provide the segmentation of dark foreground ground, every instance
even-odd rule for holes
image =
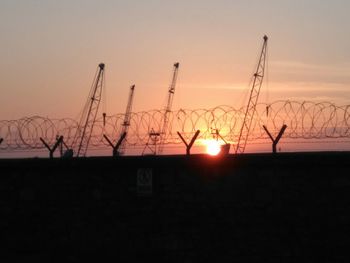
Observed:
[[[202,155],[186,156],[105,158],[0,160],[0,231],[1,235],[0,262],[79,262],[85,260],[100,262],[145,262],[149,260],[167,262],[349,262],[350,256],[350,152],[332,153],[257,154],[214,158]]]

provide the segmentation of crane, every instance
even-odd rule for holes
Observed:
[[[237,143],[235,150],[235,153],[244,153],[252,123],[255,112],[258,99],[263,80],[264,76],[265,69],[265,65],[267,53],[267,43],[268,37],[265,35],[263,38],[263,44],[258,63],[256,70],[253,76],[253,82],[250,94],[243,121],[240,131]]]
[[[79,143],[77,147],[76,157],[82,156],[86,156],[86,154],[92,134],[93,129],[98,111],[102,95],[102,91],[104,83],[104,74],[105,64],[100,63],[97,70],[87,101],[83,109],[81,117],[78,125],[76,134],[74,138],[72,149],[78,141]]]
[[[173,99],[175,91],[177,77],[178,73],[179,63],[177,62],[172,66],[174,67],[173,72],[172,79],[168,92],[167,102],[162,119],[161,129],[160,132],[156,132],[153,127],[149,133],[149,137],[142,154],[144,154],[147,148],[152,152],[152,154],[162,153],[163,151],[164,144],[166,139],[167,129],[168,131],[169,116],[171,111]],[[157,148],[157,144],[158,146],[159,144],[158,149]],[[151,143],[148,142],[151,141]]]
[[[125,141],[128,131],[128,129],[130,125],[131,113],[133,100],[135,85],[132,85],[130,88],[129,96],[124,119],[122,126],[121,135],[119,136],[124,137],[119,148],[118,155],[123,155],[125,151]]]
[[[170,86],[168,90],[168,97],[163,119],[163,124],[162,129],[160,135],[161,136],[160,143],[158,150],[159,154],[163,152],[164,144],[166,137],[168,127],[169,119],[169,115],[171,111],[175,90],[177,77],[178,73],[179,64],[178,62],[173,65],[174,67],[172,79]]]

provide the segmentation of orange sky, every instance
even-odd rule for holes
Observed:
[[[350,104],[349,86],[350,78],[350,34],[348,10],[350,10],[350,2],[337,0],[283,1],[213,1],[205,0],[171,1],[165,0],[135,1],[42,1],[38,0],[18,1],[3,0],[0,4],[1,47],[0,52],[0,85],[2,93],[0,119],[14,119],[26,116],[39,115],[53,117],[76,117],[82,108],[90,88],[97,65],[103,61],[106,65],[107,110],[110,115],[125,110],[129,85],[136,84],[134,111],[163,108],[174,62],[180,62],[179,78],[174,101],[174,108],[205,108],[227,103],[239,108],[243,105],[242,96],[249,87],[249,81],[255,67],[264,34],[269,35],[268,86],[263,88],[260,101],[281,99],[314,100],[328,100],[341,104]]]
[[[172,110],[183,109],[211,108],[220,105],[228,105],[239,108],[246,104],[246,95],[250,89],[250,80],[254,72],[262,45],[264,34],[268,35],[268,65],[259,101],[271,103],[276,100],[316,101],[329,101],[341,105],[350,105],[349,85],[350,81],[350,17],[348,13],[350,2],[345,0],[293,0],[288,1],[270,0],[265,1],[255,0],[180,0],[176,1],[164,0],[106,0],[102,1],[92,0],[22,0],[2,0],[0,4],[0,25],[1,33],[0,64],[0,121],[36,115],[52,118],[77,118],[83,107],[99,63],[105,63],[106,99],[101,105],[101,110],[106,108],[108,114],[124,113],[130,85],[136,84],[133,108],[135,112],[164,108],[174,63],[179,61],[180,67]],[[287,144],[282,149],[304,149],[302,145]],[[335,145],[336,149],[348,147],[348,143],[343,145]],[[251,147],[259,152],[259,144]]]

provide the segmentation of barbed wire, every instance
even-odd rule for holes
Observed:
[[[288,126],[283,136],[284,138],[299,139],[315,139],[350,138],[350,105],[338,106],[329,102],[319,102],[277,101],[269,104],[263,103],[258,104],[249,137],[249,141],[268,138],[263,126],[267,127],[271,134],[276,135],[284,124]],[[198,139],[205,139],[212,138],[214,131],[218,131],[220,135],[226,142],[234,144],[237,140],[244,116],[244,108],[236,109],[230,106],[225,105],[207,109],[181,109],[170,113],[169,120],[169,127],[164,140],[165,144],[177,144],[182,143],[176,132],[180,132],[186,140],[190,140],[197,130],[201,131]],[[69,118],[59,119],[52,119],[40,116],[35,116],[12,120],[0,120],[0,138],[3,138],[0,149],[14,150],[35,149],[41,149],[45,147],[39,138],[43,138],[50,145],[54,144],[58,136],[63,136],[66,144],[71,146],[78,127],[78,121]],[[126,141],[126,147],[141,146],[147,144],[150,130],[160,131],[164,110],[150,110],[131,114],[130,125]],[[105,122],[101,116],[96,122],[90,143],[90,147],[100,147],[108,144],[103,138],[104,134],[108,136],[112,142],[118,141],[125,114],[106,115]]]

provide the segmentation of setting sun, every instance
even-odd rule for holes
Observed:
[[[216,140],[209,140],[205,141],[205,142],[207,154],[214,156],[219,154],[221,150],[221,146],[219,142]]]

